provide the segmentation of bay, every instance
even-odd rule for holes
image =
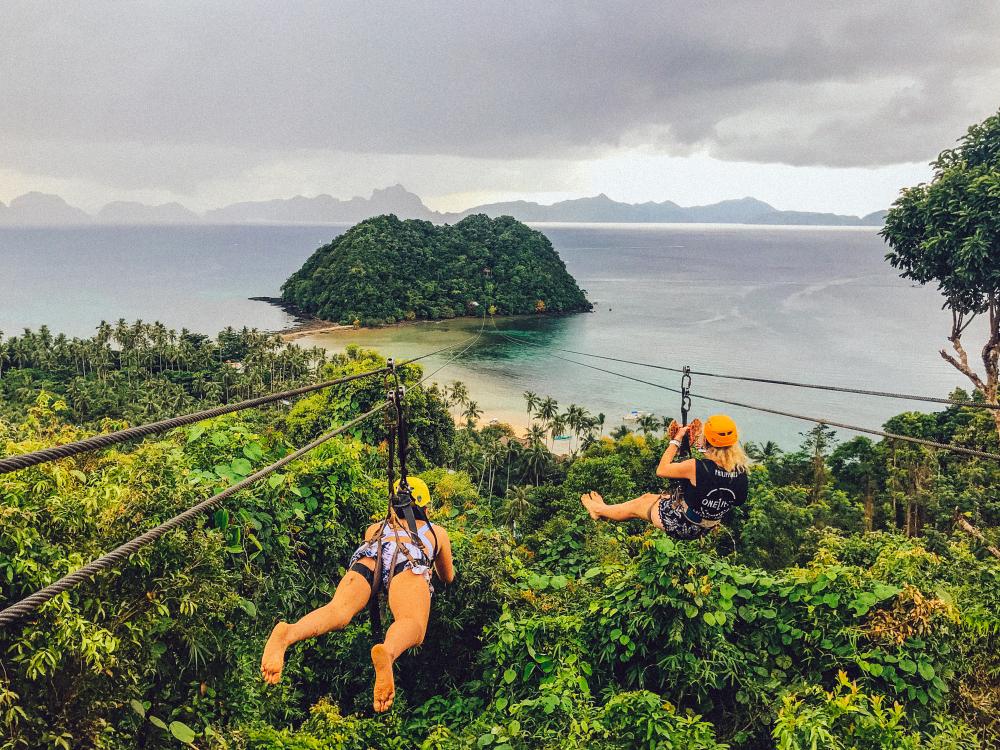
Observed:
[[[464,381],[488,418],[525,424],[523,392],[529,390],[606,414],[609,429],[632,409],[663,415],[678,415],[677,395],[558,359],[564,357],[676,388],[680,375],[562,353],[566,349],[706,371],[943,396],[963,381],[936,353],[946,342],[949,319],[935,290],[903,281],[884,260],[885,245],[871,228],[764,227],[727,225],[540,225],[596,307],[592,314],[496,320],[497,328],[533,344],[516,344],[486,330],[473,347],[434,377],[441,382]],[[344,226],[92,227],[0,230],[0,328],[8,335],[43,324],[70,335],[89,336],[101,319],[140,318],[211,334],[228,325],[277,330],[292,322],[282,310],[247,298],[276,295],[281,284],[316,248],[344,230]],[[871,427],[902,410],[923,408],[920,404],[695,376],[693,392]],[[480,321],[464,319],[304,337],[298,342],[338,350],[354,342],[405,359],[476,334]],[[772,439],[789,448],[810,424],[694,398],[694,416],[727,410],[739,421],[746,439]],[[447,363],[450,351],[425,361],[429,372]]]

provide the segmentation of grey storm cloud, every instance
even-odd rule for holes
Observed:
[[[50,174],[111,172],[121,184],[229,173],[248,163],[313,150],[359,153],[435,154],[484,158],[585,158],[624,146],[642,146],[673,155],[702,151],[723,159],[823,166],[872,166],[928,159],[1000,104],[1000,4],[993,2],[580,2],[287,2],[24,2],[5,3],[0,14],[0,167]]]

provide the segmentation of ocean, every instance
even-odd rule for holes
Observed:
[[[491,326],[465,355],[434,376],[440,382],[464,381],[487,418],[525,423],[524,390],[604,413],[610,430],[631,410],[677,416],[680,398],[672,393],[557,359],[561,356],[676,388],[679,374],[565,354],[561,348],[702,371],[944,396],[963,379],[936,353],[945,344],[950,319],[936,290],[904,281],[884,259],[885,245],[871,228],[774,227],[723,225],[652,225],[565,224],[540,226],[596,307],[591,314],[497,320],[499,329],[534,345],[517,344],[490,333]],[[286,312],[248,297],[277,295],[282,282],[317,248],[344,230],[345,226],[253,226],[0,228],[0,330],[8,336],[43,324],[73,336],[89,336],[101,320],[159,320],[171,327],[213,333],[228,325],[280,330],[292,322]],[[876,428],[895,413],[931,405],[695,376],[692,392]],[[298,342],[338,350],[352,342],[372,347],[403,359],[460,340],[480,329],[478,320],[460,320],[309,336]],[[771,440],[792,448],[811,424],[735,407],[721,407],[696,396],[692,402],[695,417],[726,410],[736,418],[746,439]],[[447,362],[446,354],[427,359],[428,372]]]

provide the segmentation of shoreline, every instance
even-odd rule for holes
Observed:
[[[414,326],[446,323],[451,321],[474,320],[482,320],[480,316],[466,315],[436,320],[407,320],[376,327],[345,325],[315,317],[294,305],[278,297],[256,296],[247,298],[252,301],[262,302],[277,307],[295,319],[292,325],[279,330],[270,332],[281,337],[284,341],[288,342],[316,334],[335,333],[343,331],[374,331]],[[499,317],[521,319],[540,317],[559,317],[594,311],[593,306],[591,309],[567,313],[546,313],[514,315],[504,315]]]

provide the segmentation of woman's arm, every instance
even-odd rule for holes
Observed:
[[[436,525],[431,528],[439,545],[434,565],[438,576],[444,583],[448,584],[454,581],[455,575],[450,538],[447,531]]]
[[[673,463],[685,434],[689,427],[684,425],[670,442],[659,463],[656,471],[657,477],[673,479],[686,479],[694,483],[696,479],[696,461],[691,459],[677,463]]]

